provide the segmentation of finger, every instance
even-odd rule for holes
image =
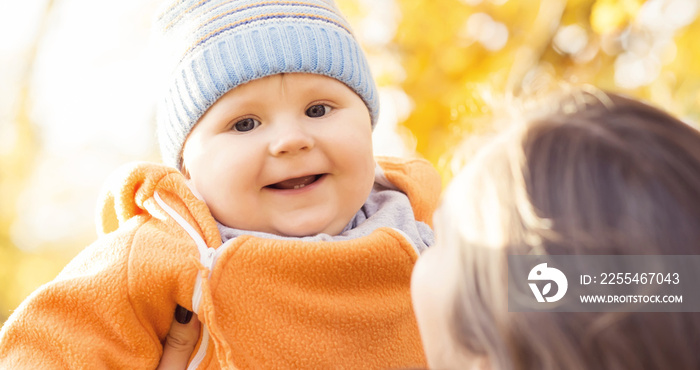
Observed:
[[[177,305],[175,312],[175,319],[178,323],[182,324],[186,324],[189,323],[193,315],[193,312],[188,310],[183,307],[179,305]]]
[[[165,370],[186,369],[190,358],[199,338],[200,330],[200,323],[196,315],[180,306],[177,306],[175,313],[175,320],[173,320],[163,348],[163,354],[158,369]]]

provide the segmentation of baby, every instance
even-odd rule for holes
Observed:
[[[156,368],[177,305],[196,312],[202,324],[200,340],[190,362],[190,368],[329,368],[388,368],[426,365],[409,293],[411,271],[419,253],[433,243],[430,221],[439,196],[441,179],[426,161],[373,157],[371,134],[378,115],[378,96],[367,62],[348,25],[331,1],[178,1],[165,8],[160,20],[169,34],[184,35],[181,55],[158,113],[158,132],[165,165],[140,163],[124,167],[109,180],[100,204],[100,238],[76,257],[59,276],[26,298],[0,331],[0,367],[25,368]]]
[[[555,104],[540,104],[541,113],[523,125],[516,125],[479,153],[451,182],[435,218],[438,243],[420,258],[413,273],[412,290],[417,318],[431,368],[462,369],[700,369],[700,314],[695,312],[508,312],[508,256],[532,254],[569,255],[700,255],[700,132],[659,109],[619,95],[576,90],[559,98]]]

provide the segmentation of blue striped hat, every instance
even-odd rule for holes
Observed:
[[[231,89],[250,81],[274,74],[299,72],[321,74],[341,81],[358,94],[367,106],[374,127],[378,114],[378,93],[366,59],[347,22],[331,0],[275,1],[231,0],[174,0],[161,14],[158,21],[166,34],[176,35],[178,61],[168,83],[164,98],[159,102],[157,115],[158,137],[164,163],[180,169],[182,148],[189,133],[198,120],[213,103]]]

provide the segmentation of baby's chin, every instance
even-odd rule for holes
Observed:
[[[226,226],[235,229],[265,233],[285,237],[303,237],[314,236],[320,234],[326,234],[332,236],[339,235],[344,229],[347,224],[351,221],[352,217],[346,219],[324,219],[320,217],[310,217],[306,220],[302,217],[289,217],[288,219],[280,220],[263,225],[240,222],[228,222],[224,220],[217,220]]]
[[[340,234],[343,230],[350,220],[345,221],[343,220],[335,220],[323,222],[322,220],[311,220],[307,222],[291,222],[287,225],[277,225],[274,230],[268,232],[277,235],[287,237],[303,237],[312,236],[320,234],[325,234],[333,236]]]
[[[265,233],[285,237],[307,237],[322,234],[333,236],[339,235],[353,219],[356,214],[361,208],[362,204],[351,204],[340,207],[331,199],[323,202],[317,202],[301,207],[279,206],[274,211],[266,209],[254,216],[248,213],[248,217],[241,217],[242,212],[232,212],[213,215],[220,223],[235,229]]]

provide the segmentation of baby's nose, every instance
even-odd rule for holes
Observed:
[[[288,124],[284,124],[284,127],[280,129],[275,137],[270,144],[270,153],[275,156],[289,154],[293,154],[301,152],[308,151],[314,147],[314,139],[305,129],[302,124],[294,123],[290,123]]]

